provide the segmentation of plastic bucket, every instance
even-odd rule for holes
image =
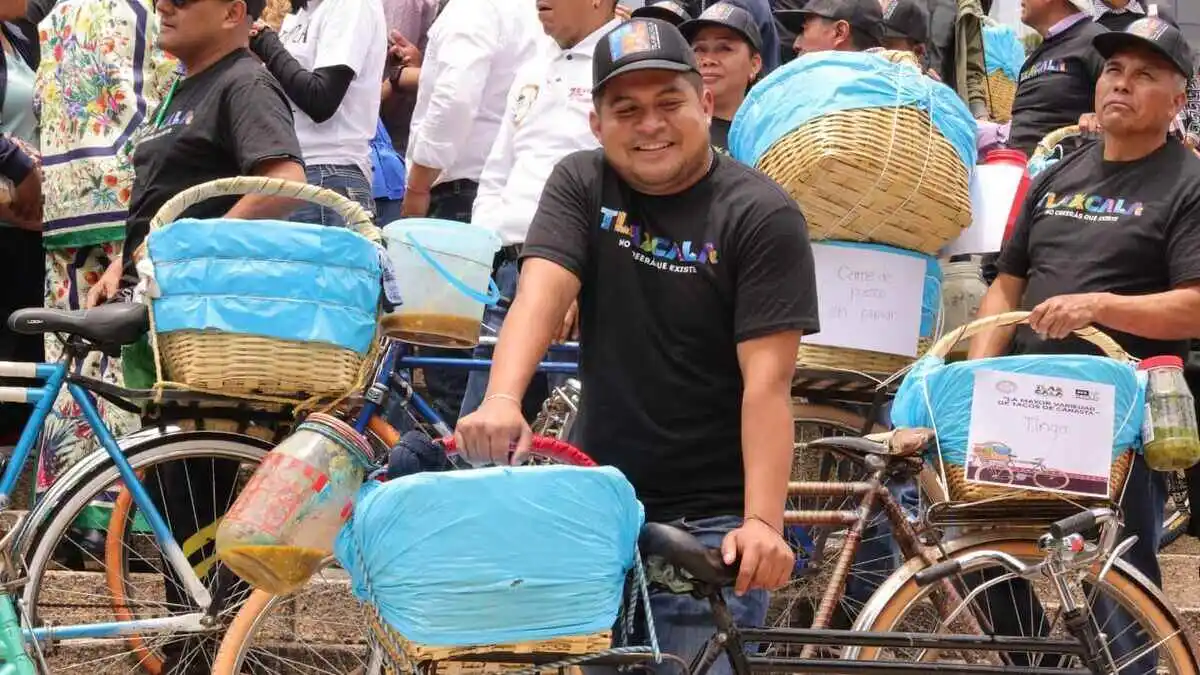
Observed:
[[[383,330],[388,336],[414,344],[437,347],[469,348],[477,345],[485,306],[494,305],[500,300],[499,291],[491,277],[493,260],[503,244],[492,230],[467,223],[436,219],[405,219],[386,226],[383,231],[388,253],[398,280],[403,304],[382,318]]]

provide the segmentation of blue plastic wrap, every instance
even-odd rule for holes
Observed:
[[[752,88],[735,115],[729,134],[729,146],[733,157],[754,167],[769,148],[806,122],[823,115],[847,110],[869,108],[912,107],[929,113],[936,128],[952,145],[968,171],[973,170],[976,158],[976,121],[954,90],[923,75],[910,65],[891,62],[873,53],[823,52],[804,55],[775,70]]]
[[[1002,72],[1008,79],[1014,82],[1018,81],[1021,68],[1026,58],[1024,45],[1012,27],[1002,24],[984,25],[982,34],[985,54],[985,66],[988,73]]]
[[[1145,374],[1137,371],[1133,365],[1098,356],[1084,355],[1025,355],[973,360],[945,364],[942,358],[930,355],[921,359],[914,365],[901,384],[891,408],[892,424],[898,428],[923,427],[936,429],[943,459],[950,464],[964,465],[968,440],[975,370],[991,370],[1066,378],[1113,385],[1115,389],[1113,458],[1132,447],[1140,450],[1140,431],[1144,414],[1145,392]]]
[[[620,607],[625,576],[635,562],[635,547],[644,516],[631,484],[613,467],[538,466],[534,467],[498,467],[452,472],[421,473],[363,487],[352,518],[337,538],[336,557],[350,574],[356,597],[374,603],[385,621],[407,639],[429,647],[504,644],[609,631]]]
[[[820,240],[819,244],[871,250],[913,257],[925,260],[926,270],[923,292],[920,329],[920,337],[932,337],[936,331],[938,318],[942,308],[941,288],[942,284],[942,271],[936,257],[900,248],[877,244],[829,240]]]
[[[163,333],[181,330],[212,330],[298,341],[331,343],[365,355],[375,334],[381,285],[379,249],[367,239],[347,229],[279,221],[201,220],[182,219],[150,233],[148,240],[149,255],[159,296],[153,300],[156,330]]]

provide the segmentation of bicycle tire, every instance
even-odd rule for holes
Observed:
[[[1172,661],[1179,667],[1171,672],[1175,675],[1199,675],[1200,671],[1196,648],[1185,624],[1161,594],[1153,589],[1153,585],[1122,560],[1117,559],[1104,577],[1103,583],[1114,588],[1119,595],[1130,600],[1146,614],[1138,619],[1141,629],[1149,631],[1154,628],[1151,639],[1157,645],[1159,640],[1168,648]],[[896,630],[896,624],[910,605],[927,588],[917,585],[914,574],[924,567],[920,559],[914,559],[880,587],[877,597],[884,599],[881,605],[864,614],[854,626],[854,631],[885,632]],[[993,538],[979,537],[972,543],[965,542],[949,551],[949,558],[975,551],[987,550],[1002,551],[1020,559],[1042,559],[1045,555],[1034,540],[1021,537],[1000,535]],[[843,656],[848,660],[877,660],[879,647],[852,647]],[[1103,564],[1097,561],[1091,571],[1094,575]]]
[[[52,562],[55,550],[69,530],[79,509],[121,478],[112,459],[107,459],[87,474],[76,478],[66,497],[51,507],[47,515],[28,536],[28,546],[22,546],[28,566],[29,578],[22,592],[22,599],[31,619],[37,623],[37,600],[48,565]],[[188,431],[161,436],[124,454],[135,471],[156,463],[199,457],[216,457],[257,463],[270,451],[271,445],[256,438],[225,432]],[[141,646],[145,655],[143,639],[137,634],[123,637],[135,652]],[[161,672],[162,665],[159,661],[156,672]],[[120,611],[114,605],[114,612]]]

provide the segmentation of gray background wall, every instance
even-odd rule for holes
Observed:
[[[1200,49],[1200,0],[1156,0],[1162,5],[1174,10],[1175,15],[1180,23],[1181,27],[1193,46]]]

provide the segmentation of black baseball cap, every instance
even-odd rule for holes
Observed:
[[[775,12],[776,18],[789,30],[798,34],[803,31],[804,22],[811,16],[817,16],[832,21],[846,21],[852,28],[869,37],[879,44],[882,38],[882,10],[879,0],[810,0],[802,10],[781,10]]]
[[[643,6],[631,12],[631,18],[650,18],[662,20],[677,26],[692,19],[691,14],[679,3],[672,0],[661,0],[657,2]]]
[[[1138,46],[1146,48],[1158,53],[1171,62],[1186,78],[1191,79],[1194,75],[1194,59],[1192,50],[1180,31],[1169,22],[1159,17],[1144,17],[1132,23],[1124,31],[1103,33],[1092,39],[1095,48],[1106,60],[1121,50]]]
[[[677,28],[669,22],[647,18],[631,18],[610,31],[598,42],[594,50],[593,67],[593,92],[598,94],[608,81],[620,75],[640,70],[665,70],[679,72],[699,72],[693,49]]]
[[[886,0],[883,5],[882,14],[882,37],[909,39],[916,44],[927,44],[929,37],[929,13],[919,0]]]
[[[762,49],[762,39],[761,34],[753,17],[748,11],[729,2],[718,2],[708,7],[698,18],[686,22],[679,26],[679,30],[688,41],[692,42],[701,29],[710,26],[718,26],[728,28],[734,31],[747,41],[754,51],[761,53]]]

